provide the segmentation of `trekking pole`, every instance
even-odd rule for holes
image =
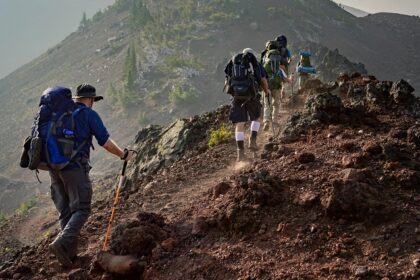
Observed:
[[[126,180],[125,179],[125,173],[127,165],[127,160],[124,160],[123,166],[116,189],[114,201],[107,229],[103,246],[103,250],[106,251],[108,246],[109,235],[111,230],[112,223],[115,217],[116,209],[118,204],[120,191],[124,185]]]
[[[292,74],[291,85],[292,95],[292,99],[294,96],[294,73],[295,75],[294,71]]]

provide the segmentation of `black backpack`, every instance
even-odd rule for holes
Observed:
[[[254,75],[254,71],[252,65],[248,59],[241,54],[236,54],[232,59],[232,65],[229,77],[229,88],[228,92],[237,100],[246,100],[255,96],[256,92],[256,88]]]
[[[287,66],[289,65],[289,52],[287,48],[283,46],[280,46],[279,49],[278,48],[281,58],[281,64]]]

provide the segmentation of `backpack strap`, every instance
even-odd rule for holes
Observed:
[[[72,122],[71,126],[73,131],[75,130],[75,118],[79,113],[85,109],[87,109],[88,108],[83,106],[76,109],[76,110],[72,112],[72,116],[71,120]],[[70,156],[70,161],[72,161],[75,157],[87,143],[88,141],[88,139],[85,139],[76,150],[73,151],[71,157]]]

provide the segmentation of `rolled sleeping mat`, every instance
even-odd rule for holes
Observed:
[[[300,56],[309,57],[311,56],[311,52],[307,51],[300,51],[299,54]]]
[[[307,67],[299,66],[297,70],[299,74],[300,73],[311,74],[316,74],[316,69],[313,67]]]

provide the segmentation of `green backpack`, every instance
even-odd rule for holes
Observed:
[[[280,89],[282,84],[282,79],[278,74],[282,60],[282,57],[280,51],[276,49],[272,49],[267,52],[263,60],[263,65],[269,77],[269,86],[271,90]]]

